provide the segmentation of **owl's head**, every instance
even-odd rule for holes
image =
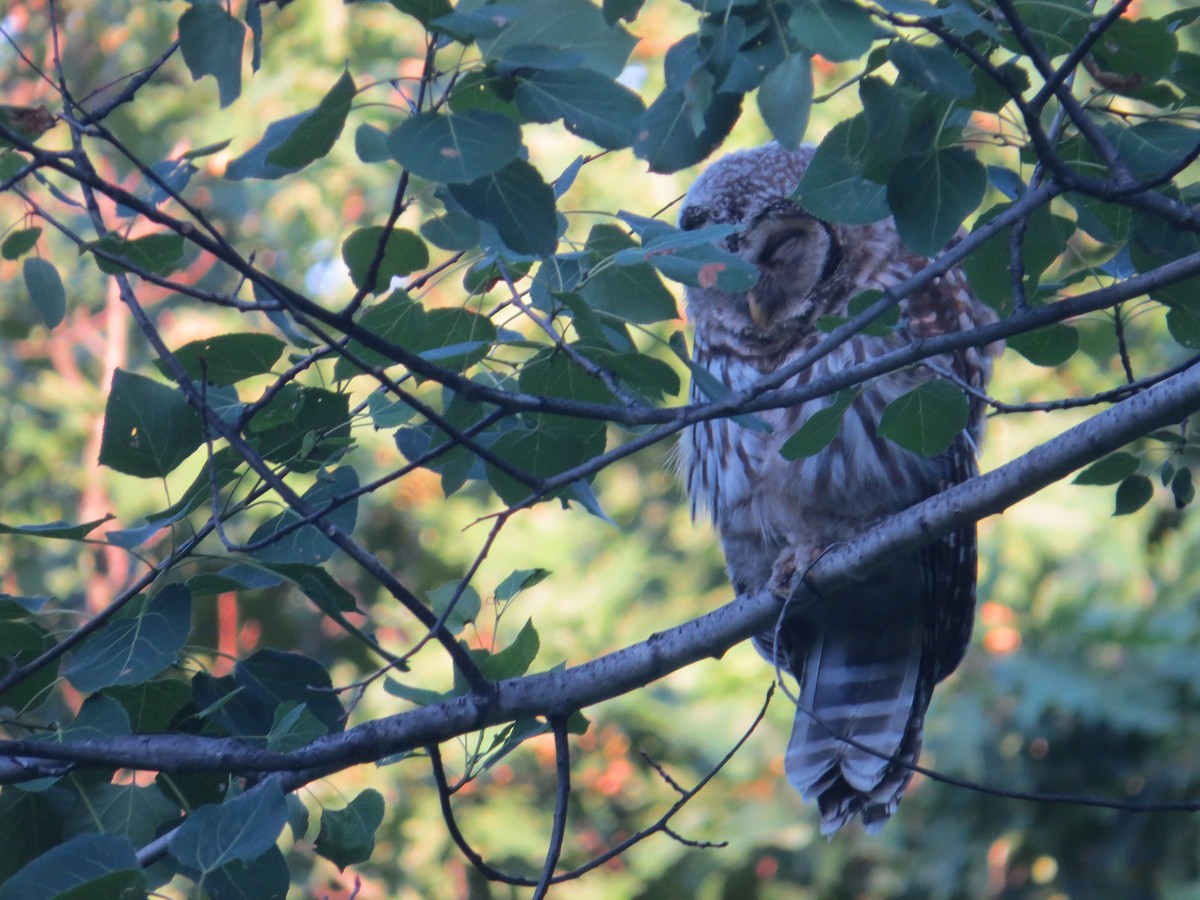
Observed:
[[[820,315],[839,311],[848,299],[848,280],[845,276],[845,230],[810,215],[789,198],[814,153],[810,146],[791,152],[775,144],[734,152],[716,161],[697,179],[684,199],[679,225],[686,231],[713,224],[734,224],[740,230],[725,240],[728,249],[757,266],[761,274],[756,285],[746,292],[731,294],[712,289],[690,287],[686,293],[689,315],[697,329],[709,343],[731,343],[743,350],[758,348],[769,354],[809,330]]]

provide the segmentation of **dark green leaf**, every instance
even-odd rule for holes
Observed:
[[[1200,299],[1188,297],[1171,300],[1168,304],[1166,323],[1171,337],[1181,346],[1191,349],[1200,349]]]
[[[1133,77],[1137,80],[1128,82],[1132,88],[1158,80],[1166,76],[1171,69],[1178,49],[1178,41],[1165,21],[1141,18],[1135,19],[1120,17],[1112,23],[1092,49],[1092,56],[1102,70]]]
[[[844,414],[858,394],[857,390],[846,390],[839,392],[830,399],[829,405],[817,410],[787,439],[780,449],[780,454],[786,459],[790,461],[815,455],[825,449],[838,436]]]
[[[300,166],[288,167],[269,161],[268,156],[286,141],[304,120],[308,117],[309,113],[299,113],[268,124],[262,139],[245,153],[229,162],[225,169],[224,176],[227,180],[264,179],[277,179],[299,170]]]
[[[8,621],[0,629],[0,678],[6,677],[14,668],[28,664],[55,645],[55,640],[40,626],[17,621]],[[0,695],[0,707],[23,711],[28,707],[34,708],[47,699],[50,686],[57,680],[59,661],[54,660]]]
[[[92,531],[99,526],[111,520],[113,516],[109,515],[103,518],[80,524],[73,524],[65,522],[56,522],[37,525],[14,526],[0,523],[0,534],[16,534],[34,537],[73,540],[82,540]]]
[[[1059,366],[1071,357],[1079,349],[1079,332],[1069,325],[1058,323],[1019,335],[1014,335],[1007,339],[1008,346],[1036,365],[1051,367]]]
[[[1114,516],[1125,515],[1136,511],[1146,504],[1153,496],[1153,485],[1148,477],[1140,475],[1131,475],[1123,480],[1118,487],[1115,496]]]
[[[431,20],[451,13],[452,9],[449,0],[390,0],[391,4],[401,12],[414,18],[427,26]]]
[[[291,510],[287,510],[259,526],[250,537],[249,543],[255,545],[270,540],[250,554],[263,563],[299,563],[307,565],[317,565],[328,560],[336,547],[324,533],[324,528],[317,524],[307,524],[295,527],[304,517]],[[303,494],[302,500],[310,510],[322,510],[335,503],[339,504],[322,517],[323,522],[336,526],[344,535],[353,532],[357,517],[358,499],[345,499],[359,487],[357,472],[348,465],[319,475],[315,484]]]
[[[553,254],[557,241],[558,224],[554,193],[535,168],[523,160],[515,159],[499,170],[466,184],[450,184],[450,193],[467,212],[495,227],[504,242],[513,252],[544,257]]]
[[[975,92],[975,83],[969,70],[949,51],[938,45],[925,46],[898,40],[888,46],[887,55],[890,62],[916,87],[922,91],[943,96],[962,98],[971,97]]]
[[[579,436],[563,427],[515,428],[501,434],[492,445],[492,450],[510,464],[536,478],[551,476],[581,463],[589,457]],[[488,481],[504,503],[514,504],[529,496],[531,489],[523,483],[489,463],[487,471]]]
[[[533,121],[551,122],[561,118],[569,131],[602,147],[616,149],[629,146],[633,141],[632,124],[646,110],[641,99],[626,87],[591,69],[576,68],[551,70],[539,69],[520,81],[515,94],[516,105],[522,116]]]
[[[287,700],[275,709],[275,719],[267,736],[267,748],[277,752],[289,752],[308,745],[315,739],[328,733],[327,727],[308,711],[306,704]]]
[[[271,335],[259,333],[239,333],[218,335],[190,342],[174,352],[175,357],[190,378],[198,382],[204,380],[213,385],[226,386],[256,375],[269,373],[281,356],[286,345],[279,339]],[[168,368],[163,360],[155,360],[155,366],[165,375],[169,374]]]
[[[174,718],[190,702],[191,692],[185,682],[163,679],[127,686],[114,686],[105,690],[105,694],[118,701],[129,716],[132,733],[156,733],[167,732]]]
[[[674,172],[700,162],[719,145],[730,132],[741,112],[741,96],[736,94],[713,93],[710,86],[708,91],[665,90],[633,125],[635,154],[649,163],[651,171],[662,173]]]
[[[75,894],[76,891],[120,872],[119,881],[105,881],[110,888],[118,884],[133,884],[140,893],[132,896],[143,896],[146,888],[132,843],[126,837],[104,834],[87,834],[68,840],[35,859],[0,886],[0,897],[4,900],[28,900],[59,897],[70,891],[72,897],[92,896],[98,899],[100,894]],[[125,895],[109,894],[111,898]]]
[[[887,35],[875,22],[867,10],[847,0],[807,0],[796,8],[788,23],[788,31],[795,40],[812,52],[835,62],[856,59],[864,54],[875,40]]]
[[[615,25],[620,19],[629,22],[634,21],[646,0],[603,0],[602,5],[605,20],[608,25]]]
[[[901,237],[912,252],[930,256],[937,254],[953,236],[966,217],[977,208],[987,187],[987,175],[984,167],[971,152],[961,148],[950,148],[901,162],[887,184],[887,199]]]
[[[72,663],[64,673],[78,691],[88,693],[114,685],[131,685],[145,682],[173,663],[190,634],[191,624],[191,595],[183,584],[170,584],[141,604],[131,604],[128,613],[112,619],[74,651]]]
[[[136,846],[143,846],[156,838],[159,827],[172,820],[178,820],[180,808],[177,803],[167,799],[157,787],[146,787],[102,783],[87,786],[85,795],[81,796],[67,827],[68,836],[92,832],[98,828],[105,834],[123,836]]]
[[[885,218],[890,214],[884,186],[868,180],[864,175],[864,169],[870,129],[866,120],[862,115],[838,123],[822,140],[792,196],[808,211],[817,217],[842,224],[867,224]]]
[[[462,112],[446,114],[422,113],[412,116],[393,131],[387,140],[394,159],[414,174],[434,182],[447,183],[467,183],[498,171],[515,158],[521,146],[520,128],[512,119],[501,114],[477,109],[468,109]]]
[[[461,213],[448,211],[444,216],[423,221],[420,227],[421,234],[431,243],[442,249],[455,252],[469,250],[479,245],[481,237],[481,230],[477,220]]]
[[[314,109],[307,113],[281,142],[268,151],[265,161],[268,166],[277,166],[293,171],[304,167],[328,154],[342,131],[356,90],[354,81],[346,70],[335,84]]]
[[[388,143],[388,134],[377,127],[364,122],[355,130],[355,153],[363,163],[376,163],[391,160],[392,156]]]
[[[501,602],[511,600],[519,593],[540,583],[551,574],[549,570],[540,568],[513,571],[494,589],[494,600]]]
[[[409,274],[428,265],[429,259],[428,250],[417,235],[405,229],[393,229],[388,236],[375,281],[367,289],[372,293],[379,293],[388,288],[392,278]],[[342,257],[348,268],[355,286],[361,289],[365,286],[371,263],[375,256],[384,233],[383,226],[369,226],[355,230],[342,244]]]
[[[180,267],[183,261],[184,239],[182,235],[173,233],[154,234],[131,240],[124,239],[114,232],[110,232],[100,240],[87,246],[96,252],[96,264],[105,274],[139,273],[143,272],[164,275]]]
[[[319,832],[314,848],[319,855],[333,862],[341,870],[351,865],[369,860],[374,850],[376,832],[382,822],[385,809],[383,797],[378,791],[367,789],[359,793],[343,810],[324,809],[322,813]]]
[[[214,76],[218,84],[221,108],[226,107],[239,97],[241,90],[241,57],[245,39],[246,27],[229,13],[221,3],[199,3],[189,7],[180,17],[178,25],[180,47],[185,62],[195,81],[206,75]]]
[[[579,292],[594,310],[612,315],[624,321],[647,324],[674,318],[678,315],[676,300],[650,266],[645,263],[619,266],[607,263],[594,269],[581,285]],[[587,247],[597,252],[598,262],[625,248],[634,248],[638,245],[620,228],[613,225],[601,224],[593,227],[587,239]]]
[[[347,394],[289,384],[275,394],[269,404],[250,421],[252,443],[265,458],[274,462],[288,463],[297,472],[311,472],[333,461],[342,455],[350,440],[349,399]]]
[[[806,132],[813,96],[812,68],[810,57],[803,53],[792,52],[764,78],[758,90],[757,98],[758,108],[772,135],[782,146],[793,149],[799,146]]]
[[[452,696],[455,692],[441,692],[409,686],[396,681],[390,677],[385,679],[384,686],[385,693],[407,701],[419,706],[425,706],[442,702]]]
[[[1083,469],[1073,480],[1073,484],[1084,485],[1106,485],[1115,484],[1122,481],[1135,473],[1139,467],[1139,457],[1127,452],[1121,451],[1109,455]]]
[[[531,620],[527,620],[518,635],[508,647],[483,659],[479,667],[483,675],[491,680],[496,681],[518,677],[525,674],[536,657],[540,646],[539,638]]]
[[[446,616],[445,626],[454,634],[458,634],[470,623],[475,621],[481,611],[481,600],[478,593],[472,586],[466,585],[459,594],[460,582],[454,581],[428,591],[427,596],[435,614],[439,617]],[[447,616],[447,610],[457,594],[459,598]]]
[[[620,75],[637,40],[621,26],[608,26],[599,7],[588,0],[506,0],[503,6],[518,13],[494,35],[480,35],[478,43],[486,58],[498,61],[516,49],[531,45],[552,49],[560,55],[570,53],[578,55],[582,66],[612,78]]]
[[[1014,5],[1019,15],[1036,41],[1046,52],[1050,59],[1068,53],[1084,38],[1091,17],[1085,0],[1015,0]],[[1003,36],[1004,47],[1019,53],[1025,52],[1020,42],[1005,29]]]
[[[335,617],[344,612],[359,612],[354,596],[333,578],[327,570],[319,566],[290,563],[275,563],[266,567],[271,571],[280,575],[300,588],[307,597],[322,611]]]
[[[194,811],[183,822],[170,840],[169,853],[181,864],[200,873],[209,873],[235,860],[253,860],[273,847],[287,820],[287,809],[278,781],[272,778],[240,796],[220,804],[204,806]]]
[[[1176,508],[1181,510],[1195,499],[1195,489],[1192,472],[1189,468],[1183,467],[1176,472],[1171,482],[1171,488]]]
[[[289,888],[290,876],[288,864],[281,851],[272,845],[265,853],[251,860],[233,860],[206,874],[203,880],[204,893],[212,900],[285,900]]]
[[[1133,174],[1142,177],[1152,177],[1175,166],[1200,144],[1200,129],[1190,128],[1170,121],[1148,121],[1129,127],[1110,123],[1103,129],[1113,142],[1119,154],[1128,163]]]
[[[14,260],[28,252],[35,246],[42,232],[41,227],[32,227],[11,232],[0,245],[0,256],[7,260]]]
[[[926,457],[935,455],[947,449],[967,424],[969,408],[967,400],[960,389],[943,380],[935,379],[924,383],[893,401],[885,410],[878,427],[879,433],[905,448]]]
[[[166,476],[191,455],[203,442],[203,432],[199,413],[188,404],[182,393],[143,376],[116,369],[106,407],[99,460],[101,464],[128,475],[147,478]]]

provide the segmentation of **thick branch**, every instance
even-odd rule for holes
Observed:
[[[488,726],[531,716],[558,716],[627,693],[705,657],[718,657],[733,645],[771,626],[778,614],[779,600],[764,591],[740,597],[712,612],[577,667],[500,682],[491,698],[465,696],[360,725],[342,734],[324,737],[297,751],[279,754],[231,740],[179,735],[147,735],[49,745],[31,741],[0,742],[0,756],[176,771],[331,771],[438,742]],[[1200,367],[1194,367],[1118,404],[992,472],[970,480],[882,522],[854,541],[830,550],[809,574],[816,592],[803,586],[793,604],[813,603],[816,594],[834,592],[898,554],[911,552],[952,530],[1002,510],[1152,430],[1174,424],[1200,409]]]

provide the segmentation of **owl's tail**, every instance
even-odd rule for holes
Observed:
[[[817,799],[822,818],[821,834],[831,835],[859,814],[866,831],[875,834],[895,811],[910,778],[919,754],[931,685],[922,672],[924,629],[919,615],[905,622],[807,622],[812,629],[797,644],[785,635],[783,648],[799,681],[799,704],[785,760],[787,778],[806,800]]]

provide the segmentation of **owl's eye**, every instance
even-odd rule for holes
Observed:
[[[695,207],[688,207],[683,210],[680,219],[680,229],[687,231],[694,230],[704,225],[708,218],[708,214],[702,209]]]

